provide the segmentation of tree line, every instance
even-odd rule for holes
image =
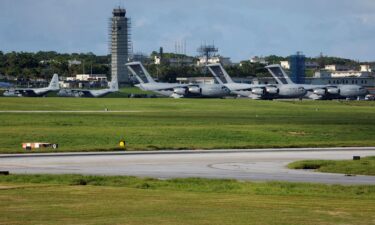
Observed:
[[[48,80],[55,73],[66,77],[73,76],[84,73],[105,74],[110,78],[110,55],[96,55],[92,53],[58,53],[54,51],[40,51],[35,53],[25,52],[14,52],[4,53],[0,51],[0,74],[11,76],[21,79],[43,78]],[[197,67],[193,65],[172,66],[165,63],[158,65],[151,63],[145,65],[151,74],[159,80],[171,82],[175,81],[177,77],[187,77],[210,76],[206,68],[202,67]],[[250,61],[243,61],[239,64],[235,64],[225,67],[229,74],[238,77],[264,77],[269,75],[263,64],[257,63],[250,63]],[[331,64],[346,65],[352,67],[359,67],[359,62],[352,60],[335,57],[321,56],[314,58],[306,58],[307,61],[317,62],[323,69],[325,65]],[[290,58],[273,55],[271,55],[264,58],[270,64],[278,63],[281,61],[289,60]],[[171,58],[176,57],[189,57],[197,60],[196,57],[170,53],[165,53],[163,57]],[[78,65],[69,65],[69,60],[76,60],[82,63]],[[150,56],[151,60],[158,53],[152,52]]]
[[[88,73],[92,72],[98,74],[109,74],[109,68],[110,56],[97,56],[92,53],[83,53],[61,54],[53,51],[43,52],[42,51],[34,53],[24,52],[14,52],[4,53],[0,51],[0,74],[11,76],[21,79],[22,78],[26,79],[31,78],[51,78],[55,72],[61,76],[74,76],[77,74]],[[82,64],[69,66],[69,60],[76,60],[82,62]]]

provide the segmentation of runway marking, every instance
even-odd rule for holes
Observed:
[[[0,154],[0,158],[9,158],[32,157],[30,158],[39,157],[63,157],[104,156],[127,156],[160,155],[170,155],[209,154],[227,154],[256,153],[289,153],[296,152],[294,153],[311,152],[335,152],[339,151],[346,152],[351,151],[354,155],[356,151],[375,151],[375,147],[334,147],[332,148],[279,148],[249,149],[223,149],[201,150],[167,150],[145,151],[117,151],[105,152],[107,151],[99,152],[72,152],[50,153],[32,153],[4,154]]]
[[[46,170],[44,169],[59,170],[69,170],[78,171],[82,169],[74,168],[69,168],[61,166],[37,166],[31,165],[13,164],[2,164],[0,168],[3,168],[7,170],[14,168],[19,169],[41,169]]]
[[[272,174],[275,172],[268,172],[253,170],[255,169],[248,166],[250,165],[254,165],[268,163],[263,161],[261,163],[253,162],[236,162],[220,163],[216,163],[207,165],[207,167],[220,170],[238,172],[242,172],[254,174]],[[287,168],[283,165],[280,164],[280,168],[278,169],[284,169],[283,173],[288,173],[294,171],[294,172],[298,172],[298,170],[292,170]],[[276,163],[268,162],[270,165],[274,165]]]

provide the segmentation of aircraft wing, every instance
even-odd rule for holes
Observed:
[[[173,91],[177,88],[186,88],[194,86],[198,86],[196,85],[191,85],[185,84],[187,85],[183,84],[185,85],[178,85],[174,86],[162,87],[156,88],[155,91]]]
[[[22,95],[23,96],[35,96],[38,94],[32,89],[11,89],[16,93],[18,93]]]
[[[317,89],[328,88],[336,88],[339,86],[335,85],[305,85],[307,86],[303,86],[306,91],[313,91]]]
[[[61,89],[58,94],[59,96],[74,97],[93,97],[91,91],[92,90],[76,89]]]
[[[272,87],[275,85],[253,85],[253,86],[245,88],[236,88],[235,91],[251,91],[256,88],[261,88]]]

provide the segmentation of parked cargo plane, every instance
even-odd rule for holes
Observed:
[[[209,98],[218,98],[223,97],[229,94],[230,90],[223,85],[219,84],[186,84],[170,83],[166,83],[156,82],[140,62],[134,62],[126,64],[130,72],[136,77],[140,84],[135,85],[145,91],[150,91],[166,96],[176,98],[181,98],[185,97],[190,98],[198,97]]]
[[[224,69],[221,64],[209,64],[208,67],[210,71],[218,82],[224,85],[233,93],[244,97],[248,97],[254,99],[265,99],[288,98],[301,98],[306,94],[306,90],[302,86],[294,85],[261,85],[241,83],[235,83]]]
[[[9,96],[14,97],[12,96],[19,97],[38,97],[43,96],[50,92],[54,91],[58,91],[60,88],[59,89],[59,84],[58,75],[56,74],[54,74],[50,82],[48,87],[42,88],[11,88],[7,90],[2,94],[5,96]]]
[[[57,94],[58,96],[63,97],[102,97],[111,93],[116,92],[119,90],[118,83],[117,79],[112,79],[112,81],[107,85],[110,86],[106,89],[95,90],[81,89],[61,89]]]
[[[273,65],[265,66],[271,74],[276,80],[279,84],[280,87],[284,86],[297,87],[295,88],[303,87],[307,92],[306,97],[316,100],[325,99],[351,98],[364,97],[368,92],[364,87],[357,85],[322,85],[300,84],[294,84],[287,74],[280,65],[277,64]]]

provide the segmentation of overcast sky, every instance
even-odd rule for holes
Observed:
[[[344,57],[364,61],[375,61],[375,0],[217,0],[57,0],[0,0],[0,51],[28,51],[51,50],[59,52],[92,52],[96,54],[108,54],[108,22],[113,8],[120,5],[126,8],[128,17],[132,19],[132,39],[135,52],[149,53],[163,46],[167,52],[174,52],[176,41],[187,42],[187,54],[197,55],[196,50],[202,42],[215,43],[221,55],[231,57],[234,62],[257,55],[268,55],[273,54],[286,56],[300,50],[308,56],[318,56],[322,51],[324,55]]]

